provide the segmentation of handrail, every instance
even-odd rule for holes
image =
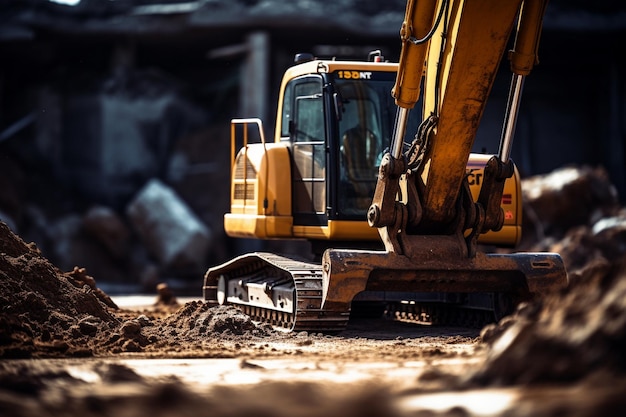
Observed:
[[[265,137],[262,124],[262,120],[258,118],[242,118],[238,119],[231,119],[231,160],[234,164],[235,156],[235,125],[244,125],[244,142],[243,147],[247,147],[247,125],[251,123],[256,124],[258,127],[259,132],[261,141],[263,144],[265,150]]]
[[[242,118],[240,119],[231,119],[231,178],[234,178],[236,159],[236,125],[243,125],[243,148],[245,148],[247,154],[248,138],[248,124],[256,124],[258,128],[260,138],[266,158],[268,158],[266,143],[262,122],[262,120],[258,118]],[[267,192],[268,184],[268,174],[269,170],[266,165],[265,174],[265,184],[263,204],[264,212],[266,213],[268,206]],[[247,190],[247,169],[248,159],[247,156],[244,160],[243,172],[244,190]],[[245,194],[244,195],[244,209],[246,204]]]

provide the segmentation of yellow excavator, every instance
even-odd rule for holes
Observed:
[[[229,236],[268,239],[308,239],[320,258],[313,260],[269,253],[249,253],[209,269],[204,277],[203,296],[208,303],[237,305],[254,319],[288,331],[340,332],[347,324],[353,303],[384,305],[393,317],[433,323],[476,324],[500,318],[519,301],[567,285],[568,279],[561,257],[554,253],[485,253],[481,244],[515,246],[521,237],[521,196],[519,175],[509,155],[525,77],[537,62],[537,50],[546,0],[409,0],[401,30],[402,49],[399,63],[389,63],[376,51],[365,62],[315,59],[307,54],[296,56],[296,64],[285,72],[281,86],[274,141],[267,142],[259,119],[236,119],[231,122],[231,150],[232,156],[231,211],[224,216],[224,227]],[[495,75],[517,21],[514,49],[508,52],[513,74],[498,155],[472,154],[471,150]],[[419,101],[423,109],[411,111]]]

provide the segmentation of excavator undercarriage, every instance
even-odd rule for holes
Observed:
[[[207,302],[237,305],[254,320],[288,331],[338,332],[344,329],[350,316],[352,302],[375,301],[385,304],[387,315],[392,318],[431,324],[464,325],[480,326],[497,320],[510,312],[518,302],[566,285],[563,263],[559,255],[549,253],[489,254],[479,252],[473,257],[462,256],[464,243],[448,236],[413,236],[411,244],[420,247],[412,252],[412,257],[385,251],[369,251],[329,249],[324,254],[321,264],[267,253],[252,253],[244,255],[218,267],[210,268],[205,276],[204,297]]]

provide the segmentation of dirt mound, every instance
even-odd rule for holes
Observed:
[[[160,356],[210,357],[232,357],[242,353],[242,349],[254,345],[254,341],[272,334],[277,334],[270,328],[256,325],[251,319],[237,308],[232,306],[214,306],[198,301],[193,301],[185,304],[176,311],[164,317],[156,317],[147,312],[124,322],[121,333],[126,339],[125,344],[119,344],[113,349],[113,353],[118,353],[124,351],[143,352],[149,356],[153,355]]]
[[[506,318],[496,325],[489,326],[482,331],[483,340],[490,344],[491,351],[485,365],[475,379],[484,383],[532,383],[550,381],[569,381],[578,380],[598,372],[626,376],[626,358],[623,353],[626,348],[626,211],[622,210],[617,215],[603,218],[590,225],[584,225],[573,228],[560,240],[545,248],[561,253],[569,271],[570,286],[559,293],[520,307],[515,315]]]
[[[95,288],[95,281],[82,269],[76,269],[69,273],[63,273],[42,256],[34,245],[26,243],[10,231],[6,224],[0,222],[0,305],[4,306],[0,320],[0,357],[61,356],[79,356],[92,354],[89,340],[101,324],[115,323],[116,319],[107,306],[115,307],[109,298]]]
[[[205,336],[211,333],[231,333],[236,335],[240,335],[257,330],[257,326],[252,321],[249,317],[236,308],[228,306],[221,306],[212,308],[207,304],[197,301],[188,303],[174,314],[166,319],[162,325],[164,331],[168,328],[176,329],[192,337],[200,337]]]
[[[3,307],[3,313],[0,317],[0,358],[100,356],[128,352],[180,352],[188,355],[193,351],[195,356],[233,356],[235,350],[243,346],[242,339],[266,335],[272,331],[257,326],[239,310],[233,307],[212,307],[201,302],[190,302],[174,312],[175,302],[171,296],[166,318],[162,314],[127,312],[119,311],[108,295],[97,288],[95,281],[84,268],[75,268],[65,274],[45,259],[33,244],[27,244],[13,233],[5,224],[0,222],[0,303]]]

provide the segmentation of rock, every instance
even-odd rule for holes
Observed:
[[[128,320],[122,324],[120,329],[124,337],[131,339],[139,335],[142,327],[141,323],[137,320]]]
[[[153,256],[157,258],[162,265],[168,268],[184,271],[203,271],[210,244],[211,234],[209,230],[177,195],[172,189],[157,179],[153,179],[146,184],[127,208],[127,214],[139,236]]]
[[[130,232],[118,215],[110,208],[103,206],[94,206],[87,211],[83,217],[83,224],[85,231],[103,245],[112,256],[117,259],[123,259],[127,254],[128,249]]]
[[[159,283],[156,288],[158,295],[156,305],[177,305],[178,303],[176,298],[173,292],[169,286],[165,283]]]
[[[102,321],[94,316],[89,316],[80,320],[78,324],[81,333],[85,335],[93,335],[97,333],[98,327]]]
[[[607,172],[602,168],[584,167],[566,167],[558,169],[546,175],[530,177],[522,180],[522,190],[525,216],[524,221],[525,233],[536,234],[540,238],[549,235],[560,237],[570,228],[581,225],[588,225],[595,217],[600,218],[618,208],[618,198],[616,189],[609,180]]]
[[[152,320],[151,322],[150,318],[143,314],[139,316],[138,316],[136,320],[139,322],[142,327],[151,326],[153,325]]]

